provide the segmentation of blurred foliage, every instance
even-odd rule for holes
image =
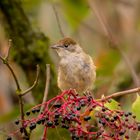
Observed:
[[[19,106],[15,106],[14,108],[15,109],[10,112],[4,115],[1,115],[0,118],[0,122],[1,124],[4,123],[8,122],[9,120],[12,121],[16,119],[14,118],[18,118],[20,114],[19,110]],[[25,104],[24,109],[26,110],[30,109],[33,105],[27,104]]]
[[[89,11],[88,4],[87,5],[87,0],[62,0],[62,3],[64,12],[69,24],[74,28],[76,28],[80,25],[81,21],[85,18]]]
[[[38,6],[41,4],[42,0],[22,0],[22,3],[24,8],[27,13],[32,15],[33,17],[34,13],[33,15],[34,11],[36,13]]]
[[[137,121],[140,121],[140,96],[138,94],[137,97],[135,101],[132,105],[132,111],[136,116]]]
[[[103,76],[107,77],[113,74],[115,68],[120,61],[120,57],[119,53],[115,50],[103,50],[105,51],[101,52],[97,59],[97,63],[96,61],[97,67],[97,75]]]

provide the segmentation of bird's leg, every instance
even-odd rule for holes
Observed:
[[[94,96],[92,95],[94,95],[91,90],[86,90],[83,94],[86,96],[92,96],[94,99]]]

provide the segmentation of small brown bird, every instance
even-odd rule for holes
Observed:
[[[56,50],[60,58],[59,68],[58,73],[58,86],[63,92],[63,90],[74,89],[79,93],[83,93],[84,92],[92,89],[96,76],[96,68],[93,62],[91,57],[83,51],[79,44],[76,43],[73,39],[69,38],[65,38],[61,40],[56,44],[51,47]]]

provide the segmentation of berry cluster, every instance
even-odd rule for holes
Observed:
[[[52,128],[59,127],[66,129],[70,132],[72,140],[87,140],[100,139],[105,140],[112,139],[117,140],[130,139],[129,135],[131,131],[139,131],[140,127],[140,126],[135,120],[136,115],[135,117],[130,111],[126,113],[121,110],[111,110],[105,106],[106,103],[112,101],[108,99],[97,101],[89,94],[82,96],[82,97],[77,94],[74,90],[67,90],[43,104],[40,104],[34,107],[30,110],[26,112],[27,119],[23,122],[21,122],[25,125],[19,129],[20,133],[24,133],[23,132],[25,128],[29,128],[30,132],[32,132],[37,126],[38,125],[43,125],[44,127],[44,132],[42,140],[46,140],[47,130],[48,128]],[[22,121],[18,120],[14,123],[17,125]],[[32,116],[33,117],[27,117],[33,115],[31,114],[36,114],[36,117]],[[43,110],[40,114],[40,108],[43,107]],[[10,140],[10,138],[7,139]]]

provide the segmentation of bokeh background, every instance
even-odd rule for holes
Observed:
[[[50,49],[50,45],[54,44],[63,37],[60,31],[61,29],[65,36],[75,39],[83,48],[86,52],[92,56],[97,68],[97,79],[94,85],[94,89],[93,90],[95,98],[99,98],[116,92],[140,86],[140,13],[140,1],[138,0],[85,0],[9,0],[0,0],[0,53],[3,57],[6,54],[8,46],[8,40],[12,38],[12,47],[10,51],[9,61],[13,68],[17,76],[23,90],[28,88],[34,81],[36,70],[36,64],[39,64],[41,68],[41,72],[38,85],[32,92],[24,97],[25,106],[25,110],[36,104],[41,103],[43,96],[45,85],[45,69],[46,64],[51,64],[51,79],[48,98],[49,99],[55,96],[60,92],[57,86],[56,80],[57,74],[57,70],[59,59],[55,52]],[[11,129],[15,129],[12,122],[19,116],[18,99],[15,93],[15,84],[12,76],[6,66],[0,61],[0,135],[0,139],[4,139],[7,134],[10,133]],[[136,98],[136,94],[116,98],[122,104],[122,108],[126,110],[131,110],[131,106]],[[66,138],[63,139],[68,139],[68,133],[63,130],[56,130],[54,136],[54,131],[50,130],[49,135],[49,139],[62,139],[62,135]],[[37,128],[33,134],[32,139],[38,140],[42,132],[42,128]],[[19,139],[18,135],[15,139]]]

